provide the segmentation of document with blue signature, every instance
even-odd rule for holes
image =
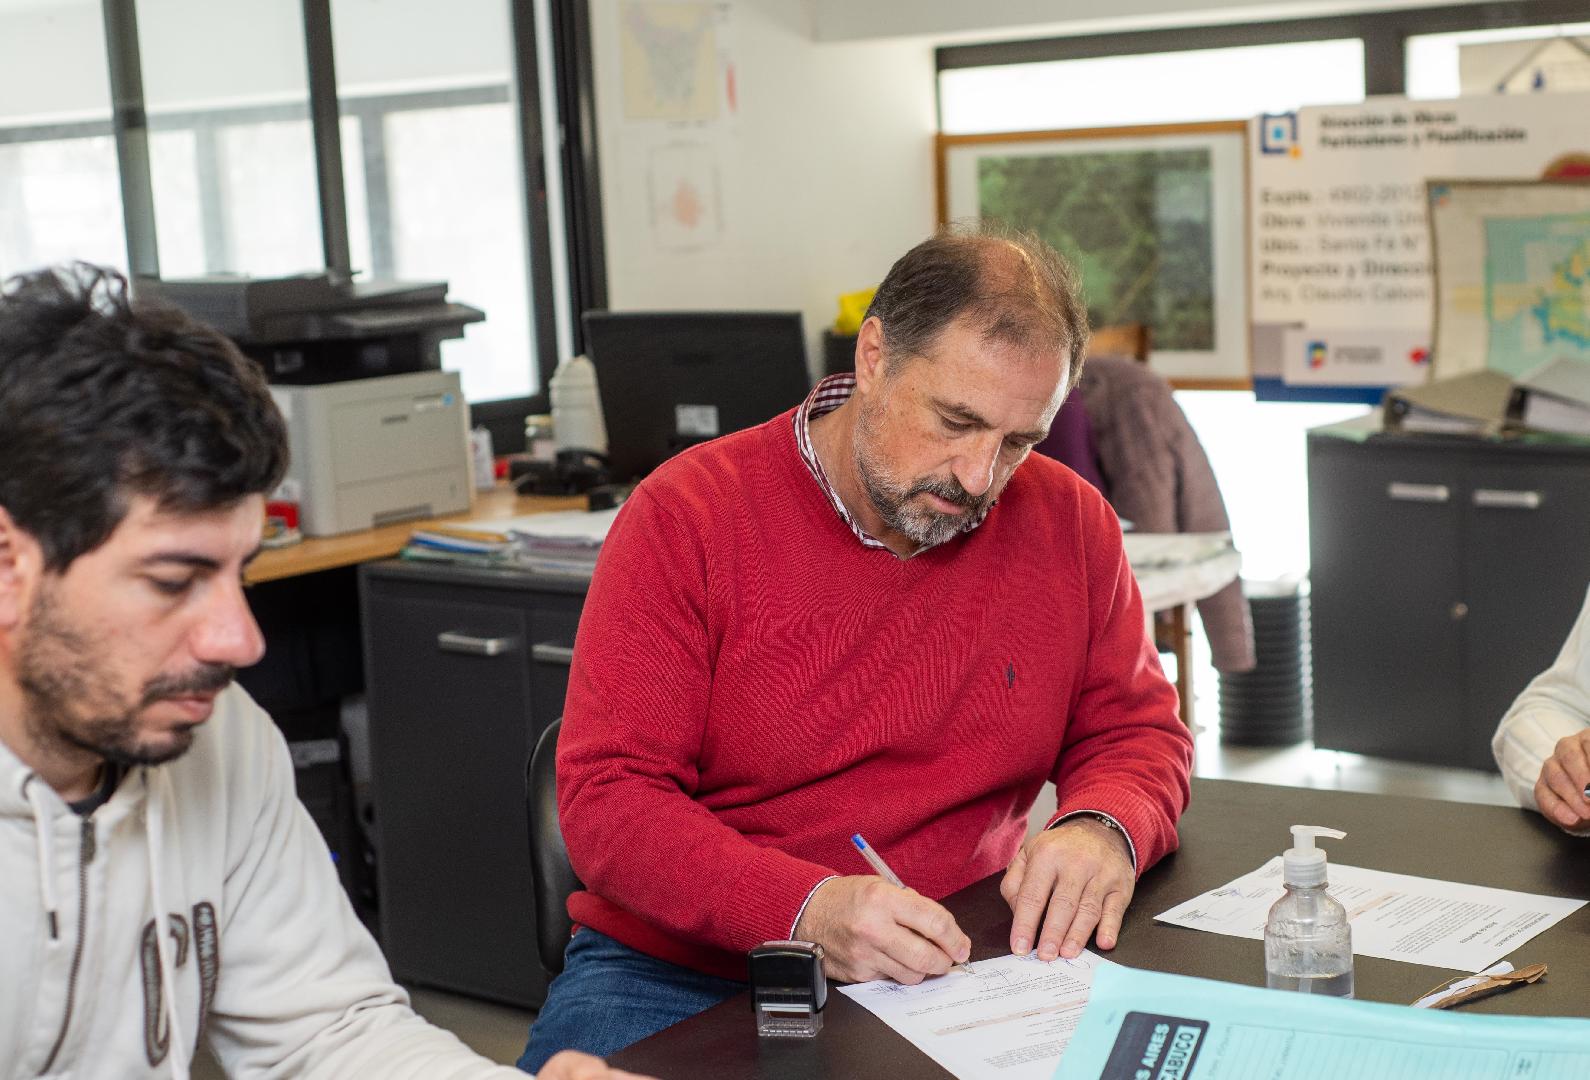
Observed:
[[[1053,1077],[1057,1080],[1423,1080],[1507,1080],[1590,1077],[1590,1020],[1459,1014],[1394,1005],[1327,998],[1146,971],[1106,963],[1095,972],[1090,1002]]]
[[[866,1008],[960,1080],[1048,1080],[1088,1002],[1089,986],[1098,968],[1111,966],[1097,954],[1086,949],[1077,959],[1042,962],[1033,954],[977,960],[969,970],[959,969],[910,987],[886,980],[839,987],[840,991]]]

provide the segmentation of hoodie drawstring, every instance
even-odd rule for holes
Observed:
[[[41,788],[33,782],[38,778],[29,772],[22,780],[22,791],[32,808],[35,828],[40,869],[39,879],[42,904],[48,920],[51,940],[59,939],[59,909],[54,889],[53,842],[48,809],[44,802]]]
[[[163,810],[165,799],[170,793],[170,781],[163,770],[147,768],[142,770],[146,786],[146,849],[150,879],[150,897],[154,912],[156,946],[162,991],[161,995],[168,1025],[168,1058],[174,1080],[189,1080],[187,1043],[181,1029],[168,936],[167,917],[160,882],[161,855],[160,848],[163,838]]]

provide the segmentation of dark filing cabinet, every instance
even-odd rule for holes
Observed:
[[[524,795],[525,764],[539,733],[561,714],[574,638],[587,585],[584,579],[389,561],[361,567],[361,590],[370,726],[371,777],[383,950],[397,978],[524,1006],[539,1007],[547,990],[535,947],[535,924]]]
[[[1314,725],[1317,746],[1414,761],[1495,770],[1489,742],[1504,712],[1530,679],[1554,660],[1580,608],[1590,577],[1590,446],[1397,435],[1344,438],[1337,428],[1321,428],[1308,434]]]

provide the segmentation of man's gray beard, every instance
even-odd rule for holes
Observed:
[[[965,528],[981,509],[985,500],[972,496],[954,479],[939,480],[925,479],[909,485],[900,485],[871,449],[875,426],[868,410],[864,408],[858,414],[853,440],[857,471],[866,495],[886,527],[905,537],[919,548],[928,548],[947,541]],[[911,499],[924,491],[968,508],[967,512],[957,515],[943,513],[923,507],[908,505]]]

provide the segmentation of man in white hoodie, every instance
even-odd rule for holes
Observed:
[[[1492,740],[1493,752],[1502,775],[1521,806],[1536,810],[1564,830],[1579,837],[1590,835],[1590,721],[1590,593],[1586,595],[1584,605],[1554,664],[1534,678],[1504,715]]]
[[[287,746],[269,718],[232,682],[234,670],[258,661],[264,645],[243,593],[243,571],[259,547],[264,496],[285,470],[285,429],[257,370],[224,338],[174,310],[131,304],[121,277],[83,266],[17,278],[0,288],[0,1077],[183,1077],[202,1038],[230,1075],[239,1077],[524,1078],[517,1070],[491,1064],[416,1016],[345,899],[318,831],[296,798]],[[623,1076],[594,1058],[568,1054],[547,1063],[541,1080],[593,1080]]]

